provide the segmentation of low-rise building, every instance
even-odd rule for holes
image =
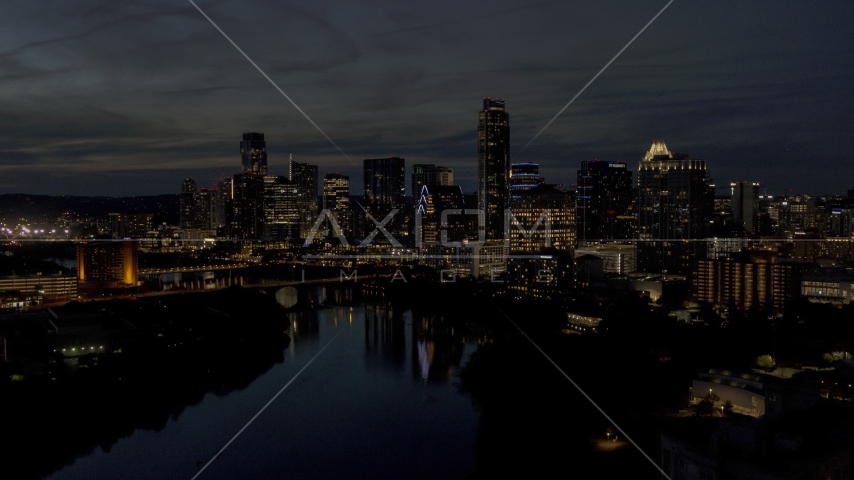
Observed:
[[[7,309],[15,309],[40,304],[44,302],[65,301],[76,299],[78,283],[77,277],[70,275],[36,275],[0,277],[0,308]]]

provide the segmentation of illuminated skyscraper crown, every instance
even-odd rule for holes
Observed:
[[[650,149],[645,155],[643,160],[648,161],[652,160],[657,157],[673,158],[671,152],[668,150],[666,145],[663,140],[655,140],[652,144]]]

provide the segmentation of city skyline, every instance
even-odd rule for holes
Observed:
[[[614,1],[589,6],[545,4],[495,5],[488,16],[514,18],[519,32],[497,42],[502,58],[491,55],[473,62],[473,50],[483,47],[467,33],[484,21],[477,5],[449,7],[453,19],[407,15],[407,7],[316,6],[257,5],[263,16],[249,32],[244,15],[231,4],[201,5],[226,31],[318,122],[351,158],[402,156],[414,163],[436,163],[454,168],[458,184],[471,191],[476,177],[476,140],[471,128],[475,100],[488,95],[506,98],[514,114],[513,162],[538,161],[544,178],[571,183],[580,159],[634,162],[652,138],[663,138],[676,148],[713,163],[716,178],[760,181],[773,195],[788,190],[824,194],[845,192],[852,167],[850,64],[837,61],[852,49],[846,20],[853,7],[843,2],[818,6],[728,3],[687,7],[675,2],[649,31],[645,32],[522,156],[518,151],[662,4]],[[300,161],[353,176],[360,168],[340,155],[233,50],[192,7],[154,4],[103,9],[63,6],[42,19],[21,5],[3,5],[4,18],[15,19],[2,39],[0,74],[6,81],[0,100],[7,115],[1,120],[0,163],[6,169],[1,193],[133,195],[179,192],[173,178],[192,177],[202,186],[239,167],[232,131],[254,131],[267,133],[270,173],[283,174],[290,154]],[[396,35],[394,44],[374,28],[367,31],[344,12],[385,26]],[[47,23],[55,13],[73,21]],[[797,177],[788,173],[806,164]]]

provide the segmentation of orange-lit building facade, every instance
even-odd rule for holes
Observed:
[[[729,258],[698,261],[692,280],[695,299],[718,307],[740,311],[756,311],[779,314],[799,295],[800,281],[803,266],[793,262],[779,262],[776,257],[764,258]]]
[[[96,282],[102,284],[112,283],[122,286],[136,286],[138,282],[138,250],[139,242],[134,240],[126,240],[121,242],[101,242],[78,245],[77,250],[78,280],[84,282]]]

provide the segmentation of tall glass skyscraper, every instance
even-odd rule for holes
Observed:
[[[291,156],[289,163],[289,180],[298,186],[298,198],[297,200],[300,218],[300,235],[305,239],[309,234],[318,214],[318,170],[317,165],[295,162]]]
[[[625,162],[618,161],[582,160],[577,173],[577,238],[580,244],[588,241],[609,240],[628,240],[634,237],[635,216],[633,210],[633,175]]]
[[[481,228],[485,230],[485,238],[489,240],[502,239],[504,234],[504,213],[509,195],[509,116],[505,110],[505,99],[493,99],[487,96],[483,100],[483,109],[479,114],[478,137],[478,208],[484,212],[485,224]]]
[[[413,200],[413,206],[416,206],[420,200],[421,191],[423,186],[436,186],[434,185],[446,186],[453,185],[453,169],[446,167],[429,164],[414,164],[411,177],[411,193]]]
[[[262,203],[263,217],[263,238],[274,240],[288,240],[300,237],[300,220],[298,208],[298,186],[283,176],[268,175],[263,177],[263,199]]]
[[[243,139],[240,144],[240,150],[242,158],[242,173],[250,173],[263,175],[267,175],[267,158],[266,145],[263,133],[248,132],[250,133],[243,133]]]
[[[388,231],[394,235],[399,235],[398,240],[402,242],[407,235],[405,213],[405,162],[403,158],[395,157],[390,158],[368,159],[363,159],[364,171],[363,177],[364,185],[364,210],[380,223],[392,211],[396,209],[399,211],[391,221],[391,228],[386,227]],[[374,223],[365,215],[365,233],[368,234],[374,230]]]
[[[691,159],[688,155],[670,152],[662,140],[656,140],[638,166],[638,270],[649,273],[687,274],[691,269],[691,262],[702,258],[705,253],[703,243],[695,241],[707,237],[714,204],[714,188],[704,160]]]
[[[337,173],[326,172],[324,176],[323,183],[323,208],[329,210],[335,217],[340,229],[345,236],[352,236],[353,230],[351,223],[352,216],[350,210],[350,184],[348,176]],[[336,236],[335,232],[331,233]]]
[[[539,175],[538,164],[529,162],[523,163],[511,164],[510,169],[510,190],[511,198],[517,198],[521,192],[535,187],[544,181]]]

